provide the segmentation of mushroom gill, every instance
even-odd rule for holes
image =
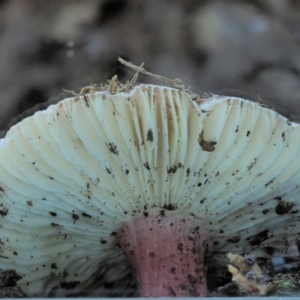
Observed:
[[[17,284],[30,296],[60,296],[80,294],[104,296],[109,295],[135,295],[135,282],[130,275],[130,263],[139,285],[140,296],[204,296],[206,292],[206,257],[211,255],[213,242],[217,251],[212,258],[215,264],[225,261],[224,254],[233,250],[239,253],[250,252],[257,256],[267,256],[271,248],[274,254],[280,251],[299,234],[296,224],[299,219],[299,200],[300,126],[289,121],[275,112],[243,99],[217,96],[194,99],[186,90],[150,85],[138,85],[119,91],[96,91],[66,99],[26,119],[12,127],[0,144],[1,248],[0,269],[15,269],[23,277]]]

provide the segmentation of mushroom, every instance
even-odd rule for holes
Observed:
[[[15,269],[22,277],[18,284],[28,296],[105,295],[135,295],[135,281],[141,296],[203,296],[207,294],[206,281],[207,259],[212,255],[212,243],[215,251],[211,262],[226,264],[225,254],[233,250],[237,253],[250,253],[258,257],[265,257],[281,251],[298,236],[299,206],[300,126],[287,120],[276,112],[244,99],[221,96],[206,98],[194,98],[187,90],[153,85],[136,85],[109,91],[96,91],[66,99],[25,119],[11,128],[0,144],[0,215],[1,237],[0,269]],[[131,268],[136,280],[130,276]]]

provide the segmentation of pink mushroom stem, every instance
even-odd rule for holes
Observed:
[[[212,244],[209,238],[207,231],[203,228],[194,220],[174,213],[174,211],[166,211],[165,210],[146,216],[137,217],[130,222],[125,224],[118,230],[117,239],[119,244],[126,256],[136,277],[138,285],[140,297],[170,297],[207,296],[206,275],[206,267],[205,258],[212,249]]]

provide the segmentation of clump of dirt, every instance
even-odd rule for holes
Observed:
[[[237,297],[260,296],[288,296],[299,297],[300,293],[300,277],[299,273],[300,267],[300,256],[295,256],[284,254],[274,256],[260,264],[249,254],[242,256],[230,253],[226,256],[230,259],[230,263],[228,266],[227,278],[223,276],[223,283],[221,279],[222,276],[219,276],[219,282],[212,288],[210,290],[209,297]],[[230,273],[233,281],[228,281],[228,273]],[[214,273],[208,274],[208,283],[210,279],[210,276],[214,277]]]
[[[23,291],[16,285],[17,281],[21,279],[22,278],[21,276],[17,274],[15,270],[10,269],[0,272],[0,298],[25,298],[27,297]]]

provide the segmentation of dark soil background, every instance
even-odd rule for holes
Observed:
[[[116,60],[120,56],[138,65],[144,62],[147,70],[173,79],[179,78],[196,93],[212,92],[219,94],[240,95],[257,101],[261,98],[272,105],[279,105],[293,120],[300,120],[300,1],[293,0],[155,0],[30,0],[0,0],[0,130],[4,129],[12,118],[24,110],[61,93],[63,89],[79,91],[81,87],[93,83],[104,82],[116,73],[121,81],[131,79],[133,72],[120,65]],[[140,82],[153,82],[150,77],[140,76]]]
[[[0,272],[0,298],[26,298],[26,296],[21,289],[16,286],[17,281],[22,278],[22,277],[18,275],[15,271],[16,270],[5,270],[7,271]]]

